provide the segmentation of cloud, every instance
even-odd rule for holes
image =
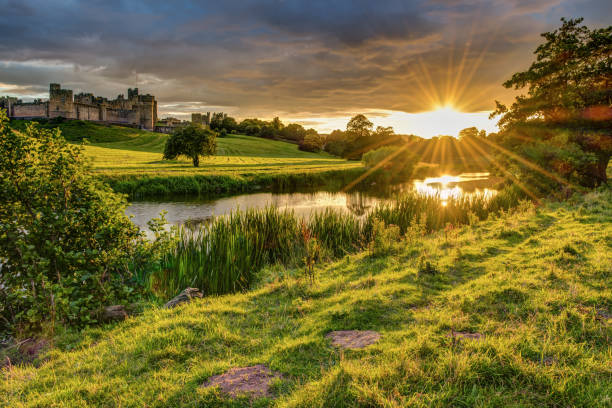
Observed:
[[[431,109],[433,104],[451,102],[469,111],[491,110],[494,100],[513,96],[500,85],[511,73],[528,66],[541,32],[553,28],[564,12],[576,12],[571,0],[469,0],[404,1],[330,0],[227,0],[218,2],[93,0],[86,2],[67,0],[46,1],[38,0],[0,1],[0,82],[6,85],[0,91],[19,90],[23,96],[36,96],[46,91],[49,82],[61,82],[65,87],[112,97],[134,86],[157,96],[162,112],[190,114],[194,109],[222,107],[240,117],[272,117],[277,115],[304,118],[340,116],[356,111],[387,110],[415,112]],[[581,10],[589,10],[595,24],[606,24],[604,16],[598,21],[596,11],[610,9],[604,0],[582,0]]]

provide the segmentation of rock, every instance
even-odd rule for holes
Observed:
[[[247,394],[251,397],[271,397],[270,390],[270,385],[273,380],[283,377],[280,374],[272,372],[264,365],[258,365],[254,366],[233,368],[222,374],[214,376],[204,383],[201,387],[219,387],[222,392],[234,397]]]
[[[123,305],[114,305],[112,306],[108,306],[104,308],[102,315],[102,319],[104,322],[117,321],[121,321],[127,319],[128,314]]]
[[[453,342],[462,340],[463,339],[476,340],[478,341],[484,339],[484,335],[480,333],[458,332],[451,330],[451,332],[446,336],[452,338]]]
[[[347,349],[355,349],[362,348],[375,343],[379,340],[381,336],[378,332],[370,331],[347,330],[345,331],[333,331],[327,334],[326,337],[332,340],[332,344],[335,346]]]
[[[164,305],[164,308],[172,308],[180,304],[185,302],[189,302],[193,298],[202,298],[203,294],[196,288],[186,288],[178,295],[169,301]]]

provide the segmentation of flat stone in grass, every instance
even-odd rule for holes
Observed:
[[[484,339],[484,335],[480,333],[458,332],[451,330],[451,332],[446,336],[448,337],[452,337],[453,341],[457,340],[457,341],[465,339],[474,340],[480,340]]]
[[[280,374],[272,372],[264,365],[254,365],[256,366],[233,368],[222,374],[213,376],[206,382],[201,387],[214,387],[218,386],[222,392],[234,397],[242,395],[248,395],[255,398],[264,397],[271,397],[269,386],[274,379],[281,378]]]
[[[381,336],[378,332],[372,331],[347,330],[343,331],[332,331],[325,336],[331,340],[333,345],[337,347],[348,349],[360,349],[375,343],[379,340]]]
[[[178,305],[186,302],[190,302],[192,298],[202,298],[203,294],[196,288],[186,288],[180,293],[164,305],[164,308],[173,308]]]

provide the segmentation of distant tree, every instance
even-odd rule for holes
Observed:
[[[223,122],[227,115],[222,112],[213,112],[211,116],[210,125],[209,125],[211,129],[216,130],[220,130],[223,126]]]
[[[373,123],[368,120],[366,116],[362,114],[358,114],[349,120],[347,124],[346,132],[349,138],[354,139],[369,137],[371,135],[373,128]]]
[[[309,129],[306,134],[302,142],[300,143],[299,148],[300,150],[314,152],[320,152],[323,148],[325,141],[326,140],[313,129]]]
[[[280,133],[282,138],[299,142],[303,140],[306,134],[306,131],[301,125],[292,123],[286,126],[282,129]]]
[[[362,160],[366,169],[376,170],[379,175],[384,175],[386,180],[390,181],[394,181],[407,178],[411,175],[418,160],[415,154],[404,146],[384,146],[374,150],[371,150],[363,155]]]
[[[237,130],[238,126],[238,125],[236,121],[233,117],[227,116],[223,118],[223,119],[220,126],[220,129],[225,129],[227,133],[231,133],[233,131]]]
[[[347,125],[346,132],[346,147],[344,152],[344,156],[349,159],[356,160],[361,159],[363,154],[374,147],[375,143],[372,137],[373,131],[373,123],[367,119],[366,115],[360,114],[350,119]]]
[[[260,131],[258,136],[263,138],[272,139],[276,136],[276,132],[273,126],[269,124],[266,124],[260,128]]]
[[[468,138],[476,139],[479,135],[479,131],[478,128],[474,127],[470,127],[461,130],[458,135],[459,139],[462,140]]]
[[[192,159],[194,167],[199,167],[199,157],[212,155],[216,154],[216,138],[217,134],[209,129],[196,124],[190,124],[190,125],[178,127],[168,139],[165,146],[163,158],[172,160],[180,156],[186,156]]]
[[[521,89],[527,88],[527,95],[518,96],[510,107],[497,102],[497,108],[491,116],[499,116],[500,133],[496,138],[502,146],[528,161],[546,169],[551,169],[566,179],[573,179],[584,186],[593,186],[607,182],[606,171],[612,152],[612,27],[591,30],[585,26],[580,26],[583,18],[563,20],[560,29],[541,34],[546,41],[535,50],[536,58],[528,70],[514,74],[504,85],[508,88]],[[504,165],[516,173],[537,175],[533,168],[521,161],[502,155]],[[543,183],[550,176],[543,176],[538,182]]]
[[[344,131],[338,129],[331,132],[331,134],[327,137],[326,142],[324,148],[325,151],[333,155],[339,156],[343,156],[347,144],[346,141],[346,136]]]
[[[272,121],[271,126],[276,130],[274,131],[280,132],[283,128],[284,126],[279,117],[275,117]]]

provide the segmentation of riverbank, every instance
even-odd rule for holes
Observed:
[[[259,273],[257,289],[244,293],[201,299],[172,310],[152,308],[117,325],[61,336],[37,364],[5,368],[0,386],[0,406],[252,406],[248,398],[233,400],[201,384],[231,368],[263,364],[281,375],[270,390],[270,398],[253,403],[257,406],[426,406],[437,405],[604,406],[609,400],[609,346],[612,297],[608,283],[612,261],[612,195],[608,190],[534,208],[529,206],[468,226],[440,232],[415,240],[401,240],[388,255],[374,256],[368,251],[348,256],[336,262],[315,267],[315,283],[310,285],[301,270],[270,266]],[[339,351],[324,336],[332,330],[373,330],[381,336],[377,343],[364,349]]]

